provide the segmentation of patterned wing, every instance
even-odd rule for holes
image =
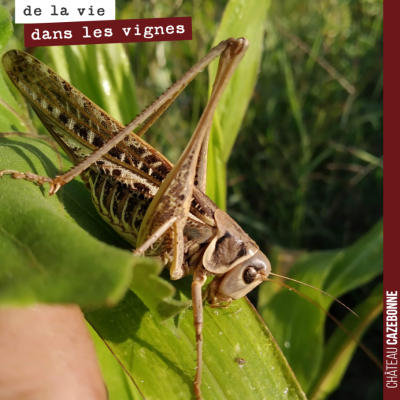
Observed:
[[[31,105],[41,120],[54,138],[66,152],[73,162],[78,163],[87,157],[100,147],[110,138],[125,127],[110,116],[80,92],[44,64],[29,54],[16,50],[11,50],[3,56],[3,65],[10,78]],[[110,176],[134,190],[149,196],[154,196],[163,180],[171,169],[173,165],[161,154],[133,133],[125,138],[123,142],[112,148],[103,158],[99,160],[91,168],[96,171]]]

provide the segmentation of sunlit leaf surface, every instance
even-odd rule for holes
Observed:
[[[115,303],[124,293],[131,280],[134,266],[136,263],[151,265],[151,260],[133,257],[130,251],[119,249],[115,246],[130,248],[105,222],[99,218],[88,193],[81,181],[77,180],[68,185],[55,196],[48,197],[48,186],[39,187],[31,182],[12,179],[11,176],[4,176],[0,181],[0,256],[2,260],[0,267],[0,299],[3,304],[29,304],[33,302],[64,302],[77,303],[84,306]],[[0,169],[10,168],[19,171],[29,171],[47,176],[54,176],[58,171],[56,165],[61,161],[64,167],[72,166],[65,157],[58,158],[59,154],[44,140],[14,136],[0,137]],[[87,232],[95,233],[96,239]]]
[[[86,317],[110,348],[132,378],[146,399],[194,399],[192,387],[196,364],[195,341],[192,310],[184,311],[177,317],[162,323],[141,301],[134,293],[129,292],[125,298],[116,308],[100,310],[86,313]],[[203,378],[202,391],[204,399],[306,399],[301,390],[276,343],[263,323],[246,299],[234,302],[228,309],[215,310],[205,307],[203,357]],[[186,299],[190,294],[190,277],[176,284],[181,298]],[[242,365],[239,359],[244,360]]]

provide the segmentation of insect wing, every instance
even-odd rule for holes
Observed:
[[[78,163],[88,156],[124,127],[75,88],[63,79],[44,64],[32,56],[24,52],[13,50],[5,54],[3,58],[3,65],[10,78],[31,105],[41,120],[54,138],[74,162]],[[133,133],[126,137],[124,141],[113,148],[91,168],[110,176],[132,188],[152,197],[157,191],[159,186],[171,168],[171,162]]]

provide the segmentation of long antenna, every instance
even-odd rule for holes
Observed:
[[[373,353],[362,343],[337,319],[320,305],[309,297],[292,287],[285,284],[284,283],[269,279],[268,277],[263,280],[276,283],[289,289],[295,292],[315,305],[319,308],[330,318],[350,337],[354,340],[357,344],[365,353],[377,366],[377,367],[383,371],[383,365]],[[308,286],[312,287],[312,286],[305,284]],[[272,274],[278,276],[280,275]],[[344,306],[347,308],[349,307]],[[286,278],[289,279],[291,278]],[[301,283],[303,282],[298,282]]]
[[[336,301],[351,312],[352,313],[359,318],[359,317],[356,313],[343,303],[333,296],[326,292],[320,289],[306,283],[290,278],[283,276],[270,272],[270,275],[273,275],[278,277],[296,282],[314,289],[330,297]],[[296,289],[292,288],[290,288],[294,290]],[[268,278],[265,280],[269,280]],[[276,282],[278,281],[273,281]]]

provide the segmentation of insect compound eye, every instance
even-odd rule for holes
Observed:
[[[257,275],[257,271],[254,267],[250,266],[251,267],[246,268],[243,273],[243,279],[246,284],[249,284],[253,282]]]

